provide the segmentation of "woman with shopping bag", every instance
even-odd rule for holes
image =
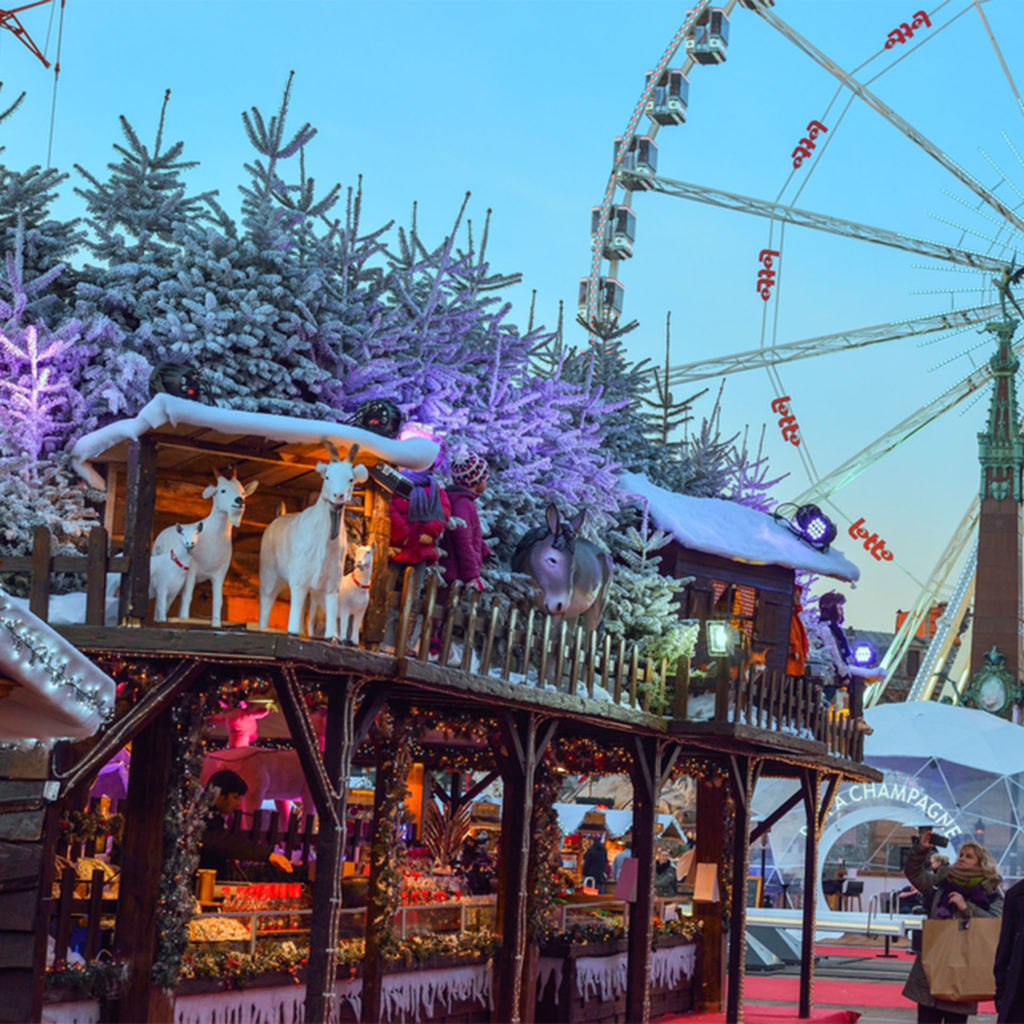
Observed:
[[[977,1000],[992,998],[996,987],[992,971],[1002,909],[1001,880],[992,857],[986,848],[970,840],[962,844],[955,862],[933,871],[926,867],[934,851],[933,834],[927,832],[909,852],[904,870],[907,878],[921,893],[929,914],[924,929],[921,954],[915,960],[902,994],[918,1004],[917,1021],[921,1024],[964,1024],[970,1015],[977,1013]]]

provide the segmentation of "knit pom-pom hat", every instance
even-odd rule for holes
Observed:
[[[454,482],[468,488],[486,480],[489,472],[488,464],[482,456],[471,453],[463,457],[452,461],[451,470]]]

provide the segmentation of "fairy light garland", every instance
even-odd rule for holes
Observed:
[[[113,701],[111,696],[104,693],[99,681],[89,687],[82,674],[69,674],[70,657],[45,637],[41,631],[33,629],[24,621],[9,615],[0,614],[0,626],[6,633],[12,648],[11,657],[24,659],[28,668],[44,671],[48,677],[49,688],[54,692],[65,692],[79,704],[106,719],[113,714]],[[5,601],[0,607],[0,611],[7,611],[13,607]]]

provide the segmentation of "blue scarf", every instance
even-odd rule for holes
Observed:
[[[404,474],[414,486],[409,498],[409,506],[408,519],[413,522],[432,522],[444,519],[443,508],[440,497],[440,489],[430,471],[419,471],[405,470]]]

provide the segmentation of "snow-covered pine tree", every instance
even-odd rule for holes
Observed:
[[[468,223],[466,250],[456,245],[466,204],[442,244],[430,249],[420,238],[414,209],[411,227],[400,230],[385,281],[386,310],[379,329],[366,339],[366,360],[347,375],[344,384],[352,409],[368,398],[388,397],[396,401],[407,419],[425,422],[446,435],[449,456],[475,451],[487,458],[492,467],[487,494],[480,504],[481,518],[498,556],[506,560],[523,533],[541,523],[547,502],[556,501],[565,512],[588,507],[592,526],[600,527],[617,505],[611,459],[599,446],[603,408],[599,398],[563,378],[560,367],[543,378],[534,372],[530,356],[545,334],[540,328],[523,335],[509,317],[509,305],[494,293],[516,284],[520,276],[495,274],[486,260],[488,219],[477,246]]]
[[[188,227],[200,225],[209,219],[208,201],[216,195],[215,191],[189,196],[183,174],[198,162],[183,160],[184,143],[179,141],[164,149],[163,135],[170,91],[166,89],[153,148],[147,147],[123,114],[119,119],[125,143],[113,145],[121,159],[108,164],[109,176],[103,181],[76,163],[75,168],[88,184],[74,191],[86,201],[87,249],[98,263],[83,269],[86,280],[79,288],[80,316],[97,312],[107,316],[124,331],[127,345],[146,355],[146,331],[135,337],[151,317],[150,298],[170,273]]]
[[[658,661],[664,657],[672,668],[680,656],[693,654],[696,631],[692,622],[679,619],[678,595],[685,589],[686,581],[660,574],[661,556],[657,553],[671,539],[669,535],[651,527],[648,517],[630,509],[630,515],[622,515],[631,522],[624,529],[609,536],[611,550],[616,564],[604,620],[605,629],[614,637],[639,644],[642,656]]]
[[[0,252],[20,251],[23,280],[30,281],[40,279],[53,268],[62,265],[63,269],[47,286],[28,297],[27,313],[34,318],[52,325],[73,315],[77,274],[69,264],[70,257],[83,243],[85,238],[80,219],[61,221],[51,217],[50,208],[57,197],[58,186],[69,176],[52,168],[43,169],[36,165],[19,173],[0,163]],[[0,269],[0,294],[8,302],[14,298],[11,282]]]

